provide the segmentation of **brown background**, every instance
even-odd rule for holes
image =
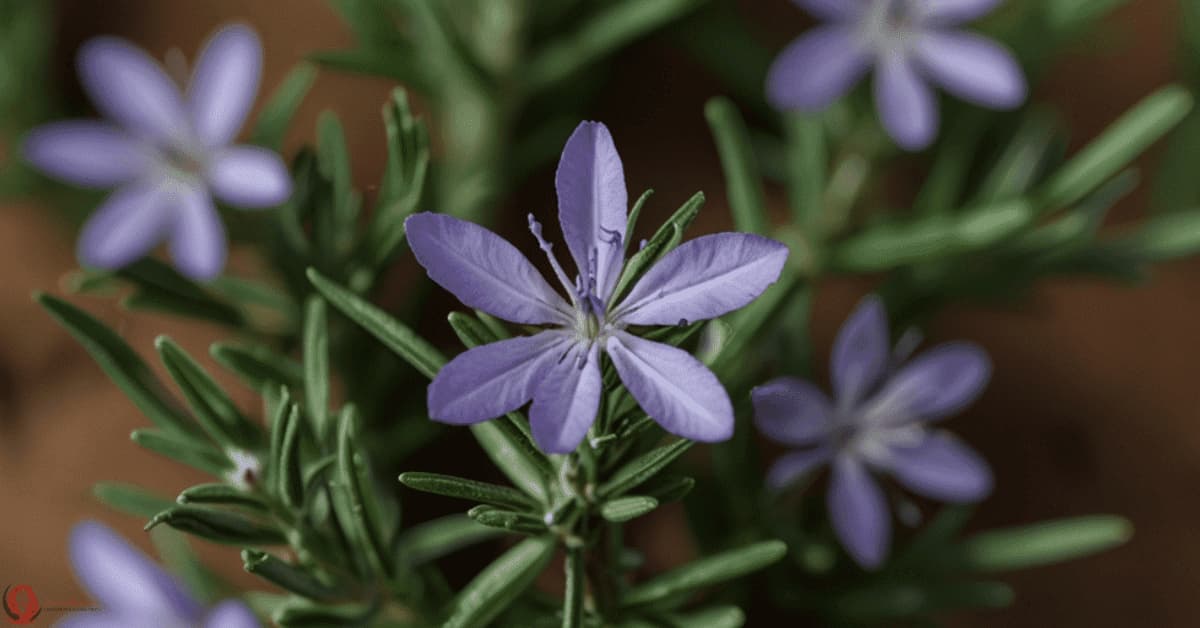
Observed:
[[[1116,512],[1132,518],[1138,533],[1128,546],[1098,558],[1014,576],[1019,601],[1011,611],[963,617],[962,626],[1195,626],[1199,610],[1200,510],[1193,481],[1200,479],[1199,387],[1192,363],[1200,348],[1196,325],[1200,307],[1199,262],[1163,265],[1147,285],[1131,288],[1064,279],[1042,284],[1031,299],[1004,311],[954,307],[936,319],[931,336],[973,338],[993,351],[998,374],[981,403],[950,424],[983,450],[997,469],[998,494],[982,508],[980,524],[998,525],[1095,512]],[[45,602],[79,595],[68,569],[64,544],[70,525],[84,517],[100,518],[149,547],[138,522],[111,513],[94,502],[88,491],[97,480],[135,481],[169,495],[202,478],[130,445],[127,434],[146,422],[77,346],[29,301],[32,289],[54,290],[74,264],[70,233],[51,209],[32,199],[0,208],[0,495],[0,583],[32,583]],[[594,116],[610,124],[625,158],[631,191],[655,186],[662,212],[700,187],[710,194],[708,229],[718,228],[725,215],[721,174],[701,113],[701,104],[720,89],[680,53],[659,44],[643,44],[626,51]],[[309,50],[350,46],[350,37],[321,0],[279,0],[189,2],[83,1],[61,2],[62,43],[57,64],[64,91],[70,93],[72,47],[83,37],[104,31],[125,35],[160,55],[173,44],[191,55],[208,32],[229,19],[244,19],[259,29],[265,42],[267,88]],[[1172,79],[1178,8],[1169,0],[1135,0],[1108,20],[1110,37],[1071,53],[1036,90],[1037,99],[1055,104],[1081,141],[1148,92]],[[359,184],[376,181],[385,147],[378,112],[390,86],[387,82],[323,72],[294,129],[293,145],[306,139],[320,109],[333,108],[346,123]],[[220,330],[154,316],[128,314],[97,298],[82,303],[114,326],[139,350],[150,353],[154,336],[166,332],[199,355]],[[819,289],[815,326],[818,356],[827,354],[832,334],[866,284],[831,283]],[[781,41],[791,34],[795,12],[784,0],[744,2]],[[535,179],[521,201],[549,208],[553,198],[549,170]],[[1119,209],[1116,222],[1137,216],[1143,196],[1134,196]],[[205,553],[237,573],[235,553],[212,549]]]

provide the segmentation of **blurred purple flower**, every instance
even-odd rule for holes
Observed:
[[[206,609],[186,592],[174,578],[108,527],[93,521],[86,521],[73,528],[70,539],[70,556],[78,580],[103,610],[98,612],[72,614],[57,624],[58,628],[156,628],[194,626],[208,628],[256,628],[261,625],[248,607],[239,600],[227,600],[210,609]]]
[[[1001,0],[794,0],[798,5],[827,22],[796,40],[777,57],[767,77],[768,100],[780,110],[821,111],[847,92],[871,67],[875,67],[874,96],[884,127],[900,146],[913,151],[930,145],[937,133],[939,113],[937,101],[929,83],[935,83],[964,100],[993,109],[1011,109],[1022,104],[1028,92],[1021,68],[1007,49],[990,40],[956,28],[991,11]]]
[[[106,269],[117,269],[142,257],[161,241],[169,241],[171,254],[180,270],[195,279],[210,279],[221,272],[227,255],[226,236],[211,196],[242,208],[267,208],[283,203],[291,193],[291,179],[279,155],[265,148],[232,144],[254,101],[261,74],[262,52],[258,36],[247,26],[233,25],[222,28],[209,41],[200,55],[185,94],[156,61],[127,41],[111,37],[94,38],[81,47],[77,67],[84,87],[98,110],[112,121],[68,120],[34,129],[26,139],[24,153],[31,163],[53,177],[85,187],[117,188],[84,227],[77,249],[84,265]]]
[[[541,449],[552,454],[574,451],[594,421],[602,393],[600,351],[606,352],[631,395],[652,418],[671,433],[702,442],[729,439],[734,426],[731,402],[716,376],[688,352],[630,334],[627,326],[678,325],[715,317],[747,305],[778,279],[789,251],[784,245],[757,235],[730,233],[707,235],[682,244],[649,269],[618,304],[613,297],[627,245],[627,196],[622,163],[605,125],[584,121],[566,142],[556,175],[560,224],[578,273],[573,283],[555,258],[539,224],[530,215],[529,226],[571,302],[565,301],[514,246],[485,228],[444,215],[421,213],[406,219],[407,236],[417,258],[432,279],[467,305],[514,323],[551,327],[532,336],[515,338],[469,349],[444,366],[428,390],[429,413],[434,420],[454,424],[472,424],[497,417],[533,401],[529,413],[534,438]]]
[[[886,312],[878,297],[867,297],[841,328],[833,347],[831,373],[836,403],[810,382],[794,378],[779,378],[752,390],[756,424],[765,435],[782,444],[803,448],[780,457],[768,473],[768,484],[777,489],[828,463],[833,473],[827,496],[830,519],[843,546],[858,563],[870,569],[880,565],[888,553],[892,531],[886,496],[868,471],[888,474],[908,489],[932,499],[949,502],[976,502],[992,491],[993,477],[985,461],[974,451],[943,430],[931,429],[929,423],[952,415],[978,398],[990,378],[991,364],[984,350],[970,343],[952,342],[938,345],[905,362],[913,344],[901,342],[894,354],[890,344]]]

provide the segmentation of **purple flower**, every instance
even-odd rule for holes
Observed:
[[[768,99],[780,110],[820,111],[846,93],[873,65],[875,69],[874,95],[884,127],[900,146],[913,151],[928,146],[936,136],[939,116],[936,98],[928,83],[934,82],[962,99],[990,108],[1011,109],[1023,103],[1028,89],[1019,65],[1005,48],[987,39],[956,28],[991,11],[1001,0],[794,0],[798,5],[827,22],[798,39],[779,55],[770,70],[767,83]]]
[[[756,424],[763,433],[782,444],[803,448],[780,457],[769,471],[768,484],[779,489],[804,474],[828,463],[833,471],[827,496],[830,519],[843,546],[858,563],[870,569],[882,563],[888,551],[892,531],[886,498],[870,472],[886,473],[910,490],[935,500],[950,502],[973,502],[984,498],[992,489],[992,475],[986,463],[978,454],[945,431],[930,428],[929,423],[950,416],[972,402],[982,392],[990,376],[990,362],[983,349],[962,341],[940,344],[904,363],[913,344],[902,342],[892,354],[885,309],[878,298],[868,296],[840,329],[832,353],[831,376],[837,402],[832,401],[809,381],[782,377],[752,390]]]
[[[175,628],[192,627],[219,628],[256,628],[261,625],[248,607],[239,600],[227,600],[210,609],[206,609],[186,592],[174,578],[109,528],[97,522],[86,521],[73,528],[70,539],[70,556],[78,580],[103,610],[98,612],[76,613],[57,623],[58,628]]]
[[[565,146],[556,175],[560,225],[579,274],[571,281],[552,253],[539,225],[530,215],[529,226],[570,301],[564,300],[514,246],[485,228],[444,215],[421,213],[405,221],[410,246],[430,277],[465,304],[516,324],[549,326],[542,332],[473,348],[459,355],[441,370],[427,391],[430,416],[435,420],[453,424],[474,424],[515,410],[532,400],[529,416],[537,446],[550,454],[574,451],[594,421],[602,394],[600,354],[606,352],[623,383],[640,406],[667,431],[689,439],[711,442],[730,438],[734,426],[731,403],[717,377],[687,351],[632,335],[628,327],[680,325],[719,316],[750,303],[779,277],[789,251],[784,245],[757,235],[726,233],[703,236],[680,245],[651,267],[621,300],[614,295],[626,249],[627,196],[622,163],[605,125],[586,121],[577,128]]]
[[[255,33],[246,26],[232,24],[215,33],[201,53],[184,94],[155,60],[123,39],[99,37],[83,44],[77,61],[80,78],[95,105],[111,121],[73,120],[46,125],[30,132],[23,151],[30,162],[51,176],[86,187],[117,188],[83,228],[78,247],[79,259],[87,266],[113,270],[135,261],[163,240],[170,242],[170,252],[181,272],[198,279],[214,278],[223,268],[227,253],[226,235],[211,197],[242,208],[264,208],[281,204],[291,193],[291,179],[279,155],[264,148],[231,144],[253,104],[261,73],[261,45]]]

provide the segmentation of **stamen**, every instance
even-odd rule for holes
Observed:
[[[543,237],[542,226],[537,222],[532,213],[528,214],[528,222],[529,228],[535,237],[540,247],[544,252],[549,260],[553,270],[556,276],[568,294],[573,305],[578,309],[580,305],[577,295],[577,290],[574,289],[566,274],[557,260],[552,251],[552,245]]]

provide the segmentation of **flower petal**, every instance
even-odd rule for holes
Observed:
[[[997,7],[1001,0],[924,0],[918,4],[922,21],[939,25],[956,25],[979,18],[989,13]]]
[[[877,71],[874,86],[876,102],[883,126],[900,147],[909,150],[919,150],[928,146],[936,136],[939,117],[938,106],[933,93],[916,71],[908,59],[901,55],[894,54],[881,57]]]
[[[83,265],[104,269],[117,269],[142,257],[165,237],[171,224],[173,215],[169,203],[169,197],[163,184],[132,183],[116,190],[97,210],[83,227],[78,244],[78,255]]]
[[[264,208],[276,206],[287,200],[292,191],[292,180],[279,154],[264,148],[251,146],[235,146],[221,150],[215,154],[207,169],[206,176],[214,194],[223,201],[240,208]]]
[[[733,233],[719,233],[700,237],[684,243],[667,254],[639,279],[617,310],[616,316],[624,323],[643,325],[673,325],[714,318],[747,305],[778,279],[789,253],[786,246],[768,238],[751,234]]]
[[[929,32],[919,38],[916,48],[918,59],[927,74],[948,91],[965,100],[987,107],[998,109],[1009,109],[1019,106],[1027,97],[1027,85],[1020,67],[1010,52],[992,40],[965,32]]]
[[[237,134],[254,102],[260,81],[262,65],[262,48],[258,37],[252,29],[242,24],[234,24],[221,29],[210,38],[199,55],[187,92],[188,105],[196,134],[211,147],[229,143]]]
[[[568,246],[581,276],[588,277],[590,268],[594,263],[596,274],[596,295],[606,302],[620,274],[627,218],[628,200],[622,162],[607,127],[602,123],[584,121],[576,128],[564,147],[556,173],[556,184],[560,223]]]
[[[827,496],[830,519],[836,534],[849,555],[864,568],[873,569],[881,565],[886,557],[890,545],[891,531],[890,514],[883,492],[864,466],[849,456],[842,455],[834,460],[830,485]]]
[[[863,421],[896,424],[917,420],[934,420],[952,415],[971,403],[982,393],[990,377],[991,365],[985,350],[973,344],[962,342],[942,343],[920,355],[898,370],[862,410]]]
[[[193,620],[201,615],[202,609],[173,578],[140,551],[128,543],[107,526],[93,521],[84,521],[73,528],[69,542],[71,559],[77,579],[98,603],[109,612],[137,617],[176,618]]]
[[[30,132],[24,141],[24,154],[26,159],[44,173],[65,181],[83,186],[104,188],[127,182],[135,178],[145,170],[147,164],[146,155],[135,140],[119,128],[105,123],[81,120],[74,120],[45,125]]]
[[[815,28],[793,42],[778,55],[770,68],[767,80],[767,97],[773,107],[784,110],[818,111],[826,108],[850,90],[862,77],[870,67],[872,56],[857,38],[851,25],[833,24]]]
[[[491,419],[517,409],[529,402],[544,373],[563,353],[566,340],[563,334],[557,331],[545,331],[530,337],[519,337],[475,347],[457,356],[442,368],[429,386],[427,398],[429,414],[433,420],[456,425],[471,424]]]
[[[774,490],[781,490],[802,476],[813,471],[822,465],[830,461],[832,453],[828,447],[817,447],[811,449],[790,452],[777,459],[768,472],[766,479],[767,486]]]
[[[553,454],[566,454],[572,452],[580,443],[595,420],[599,405],[602,386],[599,364],[599,345],[594,343],[589,347],[578,343],[545,372],[543,381],[537,387],[529,413],[531,428],[536,443],[543,452]]]
[[[99,111],[136,134],[159,140],[177,140],[190,136],[189,123],[178,88],[154,59],[127,41],[114,37],[102,36],[88,41],[79,49],[78,66],[81,82]]]
[[[205,628],[257,628],[261,625],[257,618],[247,605],[239,600],[232,599],[224,601],[215,607],[206,618],[204,624]]]
[[[836,337],[831,356],[831,379],[839,405],[844,408],[851,407],[877,386],[889,364],[890,344],[887,314],[882,300],[873,294],[863,298],[849,317],[843,324]]]
[[[752,389],[751,398],[753,403],[755,424],[761,432],[778,443],[795,446],[810,445],[828,436],[833,416],[833,409],[827,396],[810,382],[792,377],[782,377]]]
[[[224,267],[227,256],[227,245],[225,229],[208,193],[203,187],[178,185],[171,201],[175,206],[175,217],[169,246],[172,257],[180,271],[193,279],[206,280],[216,277]]]
[[[793,0],[794,3],[815,17],[826,20],[852,20],[860,16],[863,10],[862,0]]]
[[[405,223],[409,243],[418,261],[427,271],[431,279],[453,294],[464,304],[512,322],[530,324],[572,324],[569,307],[522,254],[511,244],[489,230],[474,224],[444,215],[429,213],[418,213],[409,217]]]
[[[941,431],[929,433],[918,445],[911,447],[896,447],[892,449],[889,465],[892,475],[902,484],[914,492],[935,500],[950,502],[974,502],[984,499],[993,489],[993,476],[987,463],[979,454],[949,433]]]
[[[732,404],[722,384],[711,371],[692,355],[678,348],[640,338],[625,332],[619,332],[608,338],[606,349],[623,383],[644,411],[668,432],[689,439],[704,442],[714,442],[726,440],[732,436],[734,428]]]
[[[140,617],[136,620],[124,615],[101,611],[103,612],[92,612],[74,613],[63,618],[54,624],[54,628],[156,628],[161,623],[132,623],[136,621],[147,622],[146,618]]]

